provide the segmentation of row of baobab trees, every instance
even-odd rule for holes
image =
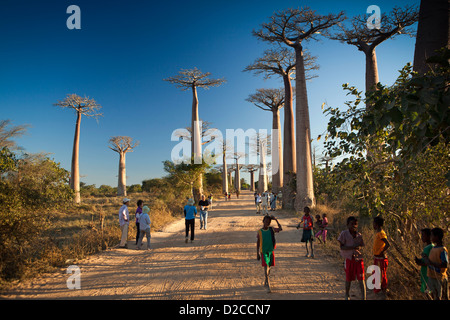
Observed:
[[[312,77],[309,72],[318,68],[315,63],[316,58],[310,55],[303,47],[310,41],[324,37],[354,46],[365,55],[366,62],[365,67],[366,91],[375,90],[378,82],[378,63],[375,50],[378,45],[399,35],[415,36],[415,30],[412,26],[419,20],[418,31],[419,36],[416,41],[414,69],[422,73],[427,66],[424,60],[444,44],[448,46],[448,0],[421,0],[420,10],[415,6],[396,7],[390,12],[381,14],[380,28],[368,29],[366,16],[361,15],[348,19],[343,11],[336,14],[322,15],[307,7],[296,9],[287,9],[276,12],[252,34],[257,38],[273,46],[244,70],[267,78],[279,77],[283,84],[282,88],[259,89],[256,93],[249,96],[247,100],[262,109],[273,113],[273,129],[280,129],[279,111],[284,107],[283,143],[280,135],[272,149],[272,156],[278,157],[280,165],[279,175],[273,177],[272,185],[278,190],[283,190],[283,207],[299,209],[306,205],[314,207],[315,203],[311,149],[311,138],[308,99],[306,81]],[[197,88],[207,89],[225,84],[225,79],[210,79],[210,73],[204,73],[196,68],[188,70],[181,70],[177,75],[164,79],[185,91],[190,90],[193,96],[191,124],[191,151],[196,164],[202,156],[201,131],[200,125]],[[77,121],[72,162],[71,183],[79,203],[79,183],[78,160],[79,128],[81,116],[99,117],[98,106],[94,100],[72,95],[55,105],[76,109]],[[120,186],[125,180],[125,154],[133,149],[137,144],[119,145],[122,140],[111,139],[112,149],[120,154],[119,192],[123,191]],[[202,193],[201,176],[195,194]],[[442,20],[447,26],[446,30],[434,22]],[[296,176],[296,186],[292,187],[291,179]],[[224,179],[228,175],[224,164]]]
[[[287,9],[276,12],[252,34],[258,39],[274,46],[265,51],[262,56],[244,70],[267,78],[278,77],[282,79],[284,88],[261,88],[246,100],[263,110],[273,112],[273,131],[281,130],[279,111],[284,107],[283,143],[280,135],[272,144],[272,157],[278,160],[280,169],[272,178],[272,188],[283,191],[283,208],[300,208],[306,206],[315,207],[311,145],[311,138],[308,99],[306,81],[315,76],[309,75],[310,71],[318,69],[315,58],[305,51],[304,45],[309,41],[324,37],[352,45],[365,54],[366,60],[366,92],[374,89],[379,80],[375,48],[383,42],[401,34],[414,35],[412,25],[418,21],[419,13],[416,6],[406,6],[402,8],[396,7],[389,13],[381,15],[380,29],[367,29],[367,19],[362,15],[348,19],[343,12],[335,14],[322,15],[307,7],[299,9]],[[192,127],[191,151],[195,158],[201,157],[201,150],[197,88],[206,89],[224,84],[225,79],[210,79],[210,73],[204,73],[195,68],[180,71],[178,75],[165,79],[183,90],[192,90],[193,95],[192,112]],[[226,180],[226,165],[224,161],[223,176]],[[296,185],[293,189],[291,181],[296,176]],[[239,166],[236,167],[236,180],[239,176]],[[201,177],[199,181],[200,189],[196,192],[201,194]],[[296,104],[294,113],[294,95]],[[263,166],[259,170],[265,170]]]

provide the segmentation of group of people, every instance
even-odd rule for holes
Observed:
[[[444,231],[440,228],[432,229],[422,229],[422,240],[425,245],[421,258],[415,258],[416,263],[421,266],[421,291],[436,300],[449,299],[447,270],[448,266],[448,250],[443,244]],[[347,229],[341,232],[337,240],[339,242],[341,255],[344,260],[345,280],[345,300],[349,299],[351,283],[356,280],[358,282],[362,298],[366,300],[366,290],[364,264],[362,250],[365,245],[362,235],[358,231],[358,219],[351,215],[347,220]],[[270,268],[275,265],[274,250],[276,246],[275,234],[283,230],[276,217],[267,215],[263,219],[263,227],[257,232],[257,260],[262,260],[265,279],[264,285],[270,293],[270,284],[269,280]],[[384,219],[378,216],[373,219],[373,227],[375,234],[372,250],[373,256],[373,265],[379,267],[379,284],[375,285],[377,281],[373,278],[374,290],[376,294],[381,293],[386,295],[388,281],[387,277],[388,259],[386,252],[391,247],[383,228],[384,224]],[[307,257],[309,256],[308,243],[310,243],[311,257],[314,257],[312,242],[313,238],[313,222],[310,215],[310,207],[305,207],[303,216],[297,228],[304,227],[301,241],[306,243]],[[315,235],[316,239],[322,236],[324,242],[326,238],[326,230],[328,223],[325,214],[322,219],[316,215],[316,222],[320,229]],[[278,226],[274,228],[270,226],[272,220],[276,221]]]
[[[425,245],[421,258],[415,258],[415,263],[421,267],[421,291],[436,300],[449,299],[447,270],[448,266],[448,250],[443,244],[444,231],[440,228],[426,229],[421,229],[422,239]],[[341,255],[344,260],[345,280],[345,300],[349,299],[350,288],[353,281],[358,282],[362,298],[366,299],[365,273],[362,249],[365,245],[362,235],[358,231],[358,219],[351,215],[346,221],[347,229],[341,232],[337,240],[339,242]],[[257,261],[261,259],[265,278],[264,285],[269,293],[271,291],[269,277],[271,267],[275,265],[275,258],[274,251],[276,247],[275,234],[283,230],[279,222],[273,215],[269,216],[266,210],[263,220],[263,227],[257,232]],[[378,216],[373,219],[373,227],[375,234],[373,245],[373,264],[379,268],[379,287],[374,287],[374,292],[386,294],[388,280],[387,276],[388,260],[386,252],[391,247],[383,228],[384,224],[384,218]],[[315,225],[311,217],[311,211],[309,207],[305,207],[300,221],[296,227],[303,229],[301,242],[305,243],[307,252],[306,257],[314,258],[314,252],[313,243],[314,237],[326,243],[328,222],[326,214],[316,216]],[[200,211],[200,229],[207,229],[208,211],[212,203],[212,195],[207,200],[203,194],[197,208],[193,199],[189,199],[187,204],[184,208],[185,224],[185,242],[188,243],[189,233],[191,242],[195,239],[195,217]],[[137,232],[136,237],[137,250],[141,249],[143,238],[147,236],[147,250],[150,250],[151,235],[150,230],[151,221],[149,215],[150,210],[148,206],[144,206],[143,200],[138,200],[135,218]],[[119,210],[119,221],[122,234],[119,247],[123,248],[127,247],[127,241],[130,216],[128,207],[131,199],[125,198],[122,206]],[[255,202],[262,198],[270,199],[267,192],[263,197],[255,192]],[[276,228],[269,226],[273,220],[278,224]],[[318,231],[314,234],[314,224]],[[277,195],[273,194],[275,200]]]
[[[448,279],[447,275],[448,261],[448,253],[447,248],[443,246],[443,229],[440,228],[422,229],[422,240],[427,246],[425,247],[421,258],[416,258],[416,263],[421,266],[421,291],[431,295],[432,299],[439,300],[443,298],[448,300]],[[362,257],[361,248],[365,245],[362,236],[357,230],[359,220],[355,217],[350,217],[346,220],[348,229],[342,232],[338,239],[340,244],[341,254],[345,259],[346,285],[346,291],[345,296],[348,300],[351,281],[358,280],[362,296],[365,300],[366,292],[364,278],[364,262]],[[386,253],[390,246],[386,233],[383,229],[384,221],[383,217],[375,217],[373,220],[373,227],[376,232],[373,245],[373,253],[374,259],[373,264],[379,268],[381,281],[380,288],[375,288],[373,292],[377,293],[381,291],[386,295],[387,284],[388,282],[387,277],[388,259]]]
[[[306,257],[314,258],[314,250],[313,241],[315,237],[322,243],[326,243],[327,230],[328,226],[328,222],[327,215],[323,213],[322,218],[320,215],[316,215],[316,220],[314,224],[310,212],[310,208],[305,206],[304,210],[304,214],[296,227],[298,229],[302,228],[303,230],[301,242],[305,242],[306,252]],[[310,254],[308,247],[308,242],[311,252]],[[317,232],[313,234],[315,228]]]
[[[143,237],[146,236],[147,240],[147,250],[150,250],[151,235],[150,230],[151,221],[149,215],[150,209],[148,206],[144,206],[143,200],[137,200],[137,207],[135,215],[136,233],[136,240],[137,250],[141,249],[142,245]],[[131,200],[127,198],[123,199],[123,204],[119,210],[119,222],[121,230],[121,240],[119,246],[121,248],[127,248],[127,243],[130,215],[128,207]]]
[[[183,210],[185,219],[185,242],[188,243],[189,237],[189,231],[190,233],[190,238],[191,244],[194,240],[195,236],[195,218],[198,212],[194,199],[190,198],[187,203]],[[200,214],[200,230],[202,229],[207,230],[207,225],[208,211],[212,205],[212,195],[206,199],[204,194],[203,196],[202,194],[201,199],[198,203],[199,210]]]
[[[255,192],[254,194],[256,209],[256,214],[260,214],[261,212],[266,215],[268,215],[268,211],[274,211],[276,210],[277,200],[278,196],[273,192],[271,193],[268,191],[264,191],[261,196],[261,193]]]

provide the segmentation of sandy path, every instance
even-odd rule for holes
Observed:
[[[303,244],[300,243],[301,231],[286,226],[298,223],[298,219],[281,212],[275,212],[284,230],[277,235],[276,266],[271,270],[272,293],[267,293],[263,286],[263,271],[260,262],[256,260],[256,231],[261,227],[262,216],[255,214],[253,196],[248,192],[229,202],[215,201],[214,210],[210,211],[208,221],[208,230],[199,230],[199,221],[196,219],[196,238],[194,243],[184,243],[184,219],[169,225],[163,232],[152,233],[152,251],[135,250],[134,241],[129,241],[129,249],[116,249],[108,250],[77,263],[81,270],[81,290],[68,290],[66,282],[69,276],[65,268],[53,274],[48,274],[29,282],[21,284],[0,297],[10,299],[18,298],[33,299],[279,299],[342,299],[344,284],[342,280],[342,272],[336,268],[336,264],[321,254],[321,249],[316,247],[316,255],[314,259],[304,257],[306,252]]]

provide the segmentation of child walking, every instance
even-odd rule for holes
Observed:
[[[427,273],[428,279],[428,288],[430,289],[432,296],[434,300],[442,300],[440,299],[449,300],[448,291],[448,279],[447,275],[448,261],[448,253],[447,249],[443,244],[443,229],[439,228],[433,228],[431,231],[431,241],[434,245],[430,252],[429,257],[423,256],[425,263],[428,267]]]
[[[312,232],[313,226],[313,221],[311,216],[310,215],[310,208],[305,206],[304,211],[304,215],[301,220],[297,226],[297,230],[301,227],[303,228],[303,232],[301,242],[305,242],[306,250],[307,253],[305,257],[309,257],[308,242],[310,243],[311,254],[311,258],[314,258],[313,241],[313,236]]]
[[[268,293],[272,292],[271,291],[269,279],[270,271],[270,267],[274,266],[275,264],[274,250],[276,247],[275,233],[282,231],[282,227],[278,221],[274,216],[264,216],[263,221],[263,227],[258,231],[257,236],[257,261],[262,260],[262,265],[264,268],[265,280],[264,285],[266,288]],[[269,227],[273,219],[277,222],[278,228]]]
[[[321,241],[320,238],[319,238],[322,233],[323,229],[323,225],[322,227],[323,222],[320,215],[317,215],[315,216],[316,220],[314,224],[314,232],[316,232],[315,234],[315,238],[316,238],[320,241]]]
[[[341,256],[345,259],[344,264],[344,268],[346,276],[345,287],[345,300],[350,300],[349,295],[351,283],[352,281],[357,280],[359,284],[363,301],[366,300],[366,292],[364,272],[364,266],[363,257],[360,249],[365,245],[361,234],[357,232],[358,222],[356,217],[351,216],[347,220],[347,230],[342,231],[337,240],[340,244],[340,250]]]
[[[384,220],[383,218],[378,216],[373,219],[373,227],[376,232],[373,245],[374,264],[380,268],[381,284],[381,289],[374,288],[375,293],[382,291],[384,295],[386,295],[387,285],[387,273],[388,261],[387,257],[386,252],[390,246],[385,231],[383,230]]]

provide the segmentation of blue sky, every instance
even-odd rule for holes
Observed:
[[[162,80],[184,69],[197,68],[214,76],[227,78],[227,83],[217,88],[199,91],[199,117],[225,133],[226,129],[271,129],[271,113],[262,111],[244,100],[258,88],[282,87],[280,79],[265,80],[242,70],[260,56],[269,45],[258,41],[251,33],[275,11],[291,7],[308,6],[322,14],[344,10],[348,16],[364,14],[369,5],[376,4],[384,11],[390,11],[394,5],[419,4],[418,0],[391,0],[352,1],[228,0],[155,1],[45,0],[40,1],[2,0],[0,7],[0,119],[10,119],[15,125],[29,124],[28,133],[16,142],[28,152],[46,152],[64,168],[70,169],[75,120],[73,111],[56,108],[52,104],[72,93],[93,98],[103,106],[104,117],[98,120],[83,118],[81,124],[80,157],[81,180],[88,184],[116,186],[119,156],[107,147],[109,138],[118,135],[130,136],[141,142],[134,152],[127,155],[127,185],[139,183],[143,180],[163,176],[162,161],[170,159],[172,148],[178,143],[170,141],[173,130],[190,125],[192,95]],[[325,102],[331,106],[342,106],[347,99],[341,85],[347,82],[364,90],[365,55],[354,47],[335,41],[324,39],[306,45],[310,52],[318,57],[319,77],[308,83],[308,91],[312,136],[316,137],[326,130],[327,120],[320,107]],[[403,65],[413,60],[415,39],[404,35],[379,45],[377,52],[380,82],[392,85]],[[74,4],[81,8],[81,30],[70,30],[66,27],[67,7]],[[319,154],[322,142],[314,142]]]

